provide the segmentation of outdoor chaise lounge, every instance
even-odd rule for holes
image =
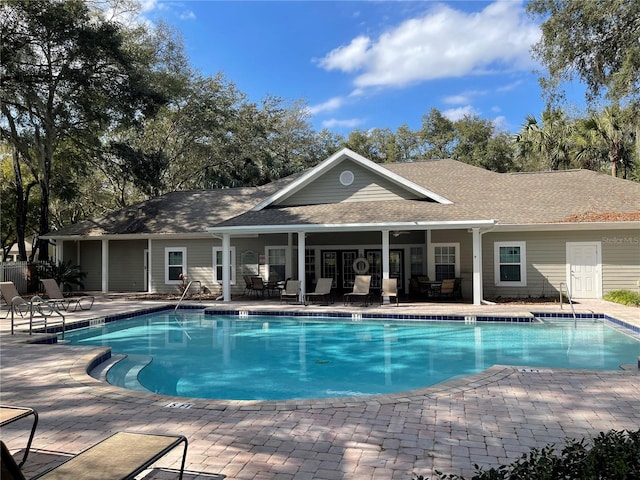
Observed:
[[[381,306],[384,301],[384,297],[389,297],[390,301],[392,297],[395,301],[397,307],[399,304],[398,292],[397,283],[397,278],[383,278],[382,281],[382,287],[380,300]]]
[[[0,282],[0,295],[9,307],[9,311],[5,317],[12,311],[19,314],[22,316],[29,311],[29,303],[21,297],[14,284],[10,281],[6,282]]]
[[[37,411],[31,408],[27,407],[12,406],[6,405],[0,405],[0,427],[4,426],[28,417],[33,415],[31,431],[24,451],[23,459],[17,466],[19,469],[26,462],[30,449],[38,422],[38,415]],[[4,480],[4,468],[0,477],[0,478]]]
[[[353,300],[357,299],[361,299],[365,306],[368,306],[370,297],[370,291],[371,275],[356,275],[353,287],[353,291],[345,294],[344,297],[344,301],[345,305],[350,304]]]
[[[332,278],[320,278],[317,283],[314,292],[310,292],[305,294],[305,305],[312,303],[314,299],[323,300],[329,303],[331,300],[331,292],[333,280]]]
[[[183,443],[184,448],[180,470],[179,479],[183,478],[188,443],[186,437],[179,435],[173,436],[122,432],[118,432],[75,456],[60,465],[31,478],[47,480],[68,480],[72,479],[95,480],[118,480],[133,479],[173,449]],[[3,441],[1,445],[2,480],[26,480]]]
[[[40,279],[45,289],[45,294],[48,296],[49,302],[67,311],[74,311],[78,309],[83,310],[90,310],[94,302],[94,296],[65,297],[60,289],[56,280],[51,278],[52,279]]]
[[[280,298],[281,302],[290,300],[297,301],[300,293],[300,288],[301,282],[298,280],[288,280],[285,285],[281,292]]]

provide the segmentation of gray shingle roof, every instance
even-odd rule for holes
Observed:
[[[111,213],[99,218],[67,227],[51,235],[56,236],[119,234],[177,234],[204,233],[208,227],[235,226],[361,223],[470,221],[495,219],[501,224],[527,224],[564,222],[609,218],[613,212],[622,220],[640,220],[640,184],[585,170],[559,171],[521,174],[499,174],[452,160],[437,160],[411,163],[384,164],[385,168],[453,201],[452,206],[432,202],[411,200],[327,204],[266,209],[259,211],[250,210],[299,176],[295,175],[261,187],[197,191],[173,192],[137,205]]]

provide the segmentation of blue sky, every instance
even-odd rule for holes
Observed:
[[[270,94],[289,100],[304,99],[309,106],[314,130],[325,128],[344,135],[354,129],[390,128],[393,132],[404,123],[412,129],[420,128],[423,115],[436,108],[454,120],[471,113],[492,121],[501,129],[517,131],[529,113],[539,118],[544,106],[529,48],[540,38],[540,28],[526,16],[524,3],[518,0],[433,2],[429,1],[179,1],[145,0],[143,14],[150,21],[163,20],[181,33],[191,65],[206,76],[221,72],[255,103]]]

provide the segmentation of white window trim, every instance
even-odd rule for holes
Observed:
[[[181,283],[181,280],[169,280],[169,252],[182,252],[183,261],[182,268],[183,272],[188,274],[187,267],[187,247],[165,247],[164,261],[165,279],[165,284],[176,285]]]
[[[526,242],[522,241],[503,241],[499,242],[494,242],[494,281],[496,286],[501,286],[522,287],[527,286],[527,275]],[[500,281],[500,247],[520,247],[520,281]]]
[[[230,269],[231,273],[230,284],[235,286],[236,282],[236,247],[231,245],[230,250]],[[213,282],[222,285],[223,280],[217,278],[217,269],[218,265],[216,262],[217,257],[217,253],[223,251],[222,247],[213,247],[212,255],[213,273]]]
[[[456,278],[460,277],[460,243],[455,242],[453,243],[429,243],[428,260],[428,275],[430,279],[435,280],[436,275],[435,270],[435,247],[455,247],[455,276]]]

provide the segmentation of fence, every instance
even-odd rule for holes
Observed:
[[[12,281],[20,294],[30,293],[29,288],[31,277],[31,272],[36,270],[36,264],[31,264],[26,261],[21,261],[17,262],[0,262],[0,281]]]

